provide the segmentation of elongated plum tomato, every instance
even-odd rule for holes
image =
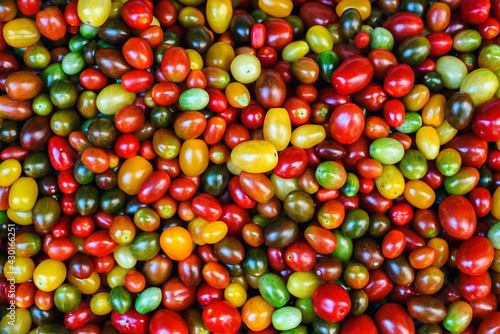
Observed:
[[[368,85],[372,79],[374,74],[374,70],[371,63],[367,58],[357,56],[345,60],[335,71],[332,75],[331,80],[333,86],[338,93],[346,95],[352,94],[359,91]]]
[[[331,116],[329,124],[330,134],[336,141],[342,144],[351,144],[357,141],[362,135],[365,123],[363,112],[358,106],[352,103],[347,103],[336,108]]]

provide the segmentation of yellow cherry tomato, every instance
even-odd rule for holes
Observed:
[[[9,219],[16,223],[16,224],[25,226],[26,225],[30,225],[33,223],[32,216],[32,211],[22,211],[14,210],[8,207],[7,211],[7,215]]]
[[[145,180],[152,174],[153,170],[151,163],[147,160],[140,156],[135,156],[128,159],[123,163],[118,172],[117,181],[118,187],[127,194],[132,196],[137,194],[140,187]]]
[[[407,182],[404,190],[404,195],[408,202],[412,205],[420,209],[428,209],[434,203],[435,199],[435,193],[433,189],[428,185],[424,182],[420,180],[413,180]]]
[[[7,159],[0,164],[0,186],[5,187],[11,186],[21,175],[22,171],[22,167],[19,161],[15,159]]]
[[[499,86],[499,81],[496,75],[490,70],[486,68],[480,68],[475,70],[468,74],[462,82],[460,88],[460,92],[465,92],[469,94],[473,101],[475,106],[477,107],[493,98]]]
[[[235,307],[238,308],[244,305],[247,299],[247,293],[243,286],[237,283],[231,283],[225,288],[224,293],[224,299]]]
[[[362,18],[362,20],[365,20],[370,16],[371,12],[371,4],[369,0],[342,0],[337,5],[335,9],[338,16],[341,17],[342,13],[346,10],[350,8],[353,8],[357,10],[360,14]]]
[[[272,320],[272,315],[275,309],[260,295],[249,299],[243,306],[241,313],[242,320],[247,326],[251,330],[255,332],[261,331],[267,328],[271,324]]]
[[[269,142],[273,144],[277,151],[281,151],[285,149],[288,145],[290,141],[291,135],[291,121],[288,113],[286,109],[282,108],[272,108],[267,111],[264,121],[263,126],[264,139]]]
[[[191,49],[186,49],[185,51],[187,52],[190,60],[190,69],[192,70],[196,70],[196,69],[200,70],[203,69],[203,59],[199,53],[195,50]]]
[[[227,100],[230,105],[236,108],[242,108],[246,107],[249,103],[251,98],[250,94],[247,88],[242,84],[238,82],[232,82],[226,87],[225,91],[225,95]]]
[[[287,17],[291,14],[293,7],[293,2],[290,0],[259,0],[258,3],[259,8],[269,15],[276,17],[282,18]]]
[[[444,120],[439,126],[435,128],[439,138],[440,145],[444,145],[450,141],[452,139],[453,139],[458,132],[458,130],[454,128],[449,124],[447,120]]]
[[[383,169],[382,173],[379,177],[375,178],[375,184],[377,188],[381,195],[388,199],[394,199],[400,196],[404,191],[405,185],[405,181],[403,176],[399,169],[394,165],[383,165]]]
[[[112,0],[79,0],[77,7],[78,16],[82,22],[88,25],[95,27],[100,27],[108,18],[110,14],[112,5]]]
[[[287,290],[294,296],[298,298],[311,298],[315,289],[319,285],[323,283],[313,272],[294,272],[289,278],[287,282]]]
[[[495,191],[492,198],[492,206],[491,213],[496,219],[500,220],[500,187],[495,190]]]
[[[309,52],[309,46],[306,41],[295,41],[291,43],[287,45],[286,45],[282,52],[282,59],[290,63],[292,63],[300,58],[305,57]]]
[[[228,30],[230,22],[232,18],[233,14],[233,8],[232,4],[230,0],[207,0],[206,7],[206,17],[209,25],[214,32],[218,34],[222,34]]]
[[[232,46],[224,42],[217,42],[210,47],[205,55],[205,66],[215,66],[223,69],[230,72],[230,67],[232,62],[235,57],[235,52]]]
[[[415,112],[420,110],[426,105],[430,98],[430,92],[426,85],[418,84],[413,86],[409,93],[401,98],[407,112]]]
[[[240,54],[233,59],[230,66],[230,70],[235,80],[243,84],[249,84],[255,81],[259,76],[261,72],[261,65],[259,59],[255,56],[251,54]]]
[[[416,143],[419,150],[424,156],[428,160],[434,160],[438,156],[441,144],[438,133],[434,127],[428,126],[423,126],[417,131],[416,136]]]
[[[70,273],[68,273],[68,282],[76,286],[79,291],[83,294],[90,295],[96,293],[101,285],[101,280],[99,275],[97,272],[93,271],[89,278],[81,279],[77,278]]]
[[[181,149],[179,155],[179,161],[180,167],[183,173],[188,176],[199,176],[205,171],[208,166],[209,160],[209,152],[207,144],[203,140],[199,139],[188,139],[182,144]]]
[[[445,116],[445,110],[447,101],[445,97],[441,94],[436,94],[431,97],[422,110],[422,121],[424,125],[436,127],[442,124],[444,120]]]
[[[222,221],[213,221],[215,222],[210,222],[203,227],[201,231],[201,237],[204,242],[208,244],[214,244],[218,242],[224,238],[228,232],[228,228],[226,224]]]
[[[27,18],[18,18],[7,22],[3,27],[3,35],[6,43],[12,47],[17,48],[25,48],[33,45],[40,40],[41,35],[36,25],[35,21]]]
[[[99,111],[104,114],[111,115],[115,115],[122,107],[130,105],[134,102],[136,98],[136,94],[126,91],[120,83],[116,83],[107,86],[98,93],[96,101],[96,105]]]
[[[26,211],[30,211],[33,207],[37,199],[38,193],[38,187],[36,182],[33,178],[27,177],[21,177],[14,182],[10,190],[9,195],[9,207],[14,210]]]
[[[271,171],[278,164],[278,154],[276,149],[272,143],[264,140],[250,140],[239,144],[231,151],[231,160],[237,168],[250,173],[265,173]]]
[[[8,312],[2,319],[0,322],[0,333],[5,334],[28,334],[30,330],[32,323],[31,315],[29,310],[22,308],[17,308],[11,311],[14,313]]]
[[[333,46],[333,39],[331,34],[329,30],[324,27],[319,25],[315,25],[308,29],[306,36],[306,41],[312,51],[318,54],[324,51],[332,50]]]
[[[65,266],[63,262],[51,259],[47,259],[39,264],[34,271],[33,276],[33,280],[38,289],[43,291],[48,292],[52,291],[58,288],[65,280],[67,271]]]
[[[177,261],[181,261],[187,258],[191,254],[193,246],[193,242],[190,233],[185,228],[178,226],[171,226],[164,230],[161,235],[160,240],[160,245],[163,251],[173,260]]]
[[[93,313],[97,315],[104,315],[108,314],[113,311],[112,305],[111,304],[109,300],[109,293],[105,292],[101,292],[96,294],[92,297],[92,298],[90,302],[90,307]]]
[[[193,242],[197,245],[202,245],[206,244],[202,237],[202,231],[203,229],[209,222],[198,216],[192,220],[188,223],[188,230],[191,236]]]
[[[32,259],[18,256],[11,260],[6,262],[3,269],[3,273],[6,278],[12,279],[17,283],[23,283],[31,279],[33,275],[35,269],[35,265]]]
[[[296,146],[303,149],[307,149],[315,146],[320,143],[326,138],[326,134],[325,129],[322,125],[312,124],[308,124],[297,127],[292,133],[291,140],[292,145]]]

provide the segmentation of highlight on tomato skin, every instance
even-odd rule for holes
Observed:
[[[2,0],[0,6],[0,242],[6,255],[0,255],[0,304],[15,306],[0,312],[0,333],[20,334],[39,333],[170,333],[401,334],[460,333],[494,334],[500,331],[500,39],[500,0],[387,1],[351,0],[67,0]]]

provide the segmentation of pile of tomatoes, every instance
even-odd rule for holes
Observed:
[[[0,0],[0,333],[5,334],[198,334],[273,333],[294,334],[500,334],[500,0]]]

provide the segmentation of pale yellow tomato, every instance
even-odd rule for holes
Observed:
[[[251,54],[240,54],[233,59],[230,66],[231,74],[233,75],[234,79],[243,84],[249,84],[255,81],[259,76],[261,72],[261,65],[259,59],[255,56]]]
[[[22,167],[19,161],[15,159],[7,159],[0,164],[0,186],[5,187],[11,186],[21,175],[22,171]]]

